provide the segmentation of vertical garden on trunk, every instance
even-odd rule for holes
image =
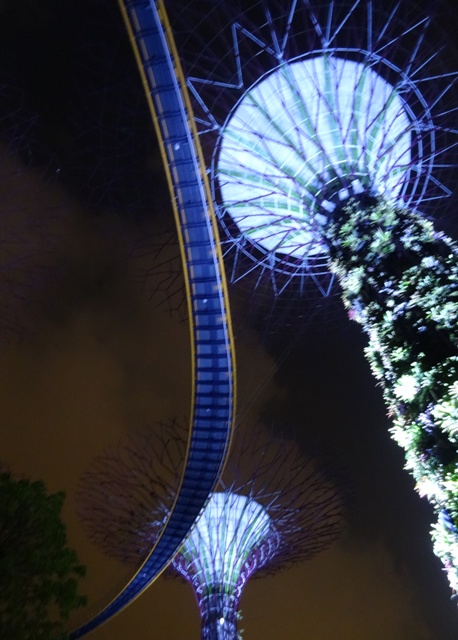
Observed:
[[[361,325],[370,340],[365,352],[373,373],[381,386],[392,422],[391,434],[406,453],[406,467],[415,478],[417,490],[433,504],[438,520],[433,526],[434,551],[444,563],[452,589],[458,590],[458,288],[458,247],[450,238],[434,229],[433,223],[421,215],[366,193],[345,202],[336,207],[331,221],[325,226],[324,234],[330,249],[330,264],[341,285],[343,300],[350,317]]]

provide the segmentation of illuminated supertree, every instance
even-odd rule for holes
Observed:
[[[232,281],[244,278],[254,270],[260,283],[268,276],[277,295],[289,285],[302,292],[311,283],[325,295],[331,293],[333,277],[329,270],[327,242],[323,239],[323,228],[330,219],[337,203],[367,190],[416,211],[420,204],[449,196],[447,168],[456,160],[457,130],[455,124],[456,106],[452,92],[457,76],[444,69],[442,37],[432,19],[407,3],[381,3],[370,0],[318,0],[293,0],[289,1],[261,0],[249,4],[228,2],[178,3],[169,0],[167,5],[186,75],[200,137],[207,158],[216,209],[227,238],[224,244],[232,266]]]
[[[256,434],[237,442],[216,490],[211,495],[191,533],[174,559],[169,573],[181,574],[192,586],[199,606],[202,625],[202,638],[206,640],[236,639],[239,603],[243,588],[253,574],[260,576],[313,556],[328,547],[342,530],[343,500],[318,464],[305,458],[291,442],[271,440],[259,429]],[[162,426],[156,434],[138,435],[97,457],[81,479],[78,497],[81,520],[92,540],[107,553],[125,562],[137,565],[148,552],[166,520],[178,486],[185,448],[181,432],[175,425]]]
[[[215,5],[189,2],[185,11],[171,12],[206,157],[219,217],[227,238],[225,244],[233,282],[257,272],[256,285],[270,278],[276,296],[289,287],[298,295],[312,282],[326,296],[332,291],[334,277],[339,281],[350,317],[360,323],[370,339],[366,353],[374,373],[381,384],[393,423],[392,435],[406,451],[407,467],[416,478],[418,490],[432,501],[439,519],[434,528],[435,550],[445,564],[451,586],[458,590],[458,253],[457,246],[424,215],[449,195],[458,142],[456,85],[458,74],[445,66],[444,38],[430,14],[408,4],[336,0],[258,1],[246,7],[224,2]]]

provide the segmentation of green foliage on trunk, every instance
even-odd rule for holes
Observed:
[[[343,299],[351,318],[361,324],[369,339],[366,355],[374,375],[381,384],[389,413],[393,420],[392,436],[406,451],[406,467],[416,479],[418,491],[433,503],[438,519],[433,528],[434,550],[444,563],[452,587],[458,590],[458,246],[443,234],[435,231],[432,222],[420,215],[366,194],[337,208],[332,221],[324,231],[330,248],[331,268],[336,273],[343,291]]]
[[[43,483],[23,479],[14,480],[9,473],[0,473],[0,637],[10,640],[63,640],[67,638],[64,623],[73,610],[85,604],[86,599],[78,594],[78,579],[85,574],[85,567],[79,564],[75,551],[67,547],[66,529],[60,516],[65,496],[62,492],[49,495]]]

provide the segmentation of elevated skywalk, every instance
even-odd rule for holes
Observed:
[[[132,42],[156,129],[173,204],[180,244],[187,292],[191,337],[193,380],[190,436],[184,472],[177,498],[161,535],[142,567],[120,593],[102,610],[86,623],[71,633],[71,639],[80,638],[99,626],[125,607],[161,574],[184,540],[218,479],[229,444],[234,414],[235,394],[234,353],[227,291],[215,217],[199,143],[184,79],[162,0],[118,0]]]

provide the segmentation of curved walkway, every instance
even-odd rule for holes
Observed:
[[[162,0],[118,0],[130,35],[155,124],[173,203],[180,241],[187,291],[191,333],[193,376],[191,431],[185,468],[179,493],[161,536],[140,570],[108,606],[71,634],[72,639],[80,638],[99,626],[126,606],[157,578],[170,561],[186,536],[218,479],[228,446],[233,422],[235,398],[234,354],[227,291],[215,217],[186,87]]]

